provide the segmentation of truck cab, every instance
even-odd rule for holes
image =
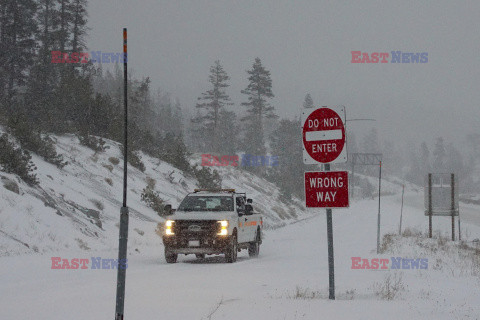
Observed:
[[[168,263],[175,263],[179,254],[195,254],[199,259],[203,259],[207,255],[216,254],[214,255],[224,254],[226,262],[232,263],[237,260],[237,253],[244,249],[248,250],[250,257],[258,257],[262,236],[263,220],[260,214],[253,212],[252,200],[247,198],[245,193],[238,193],[233,189],[195,189],[193,193],[189,193],[180,204],[177,210],[171,210],[170,206],[166,206],[166,219],[162,237],[165,249],[165,258]]]

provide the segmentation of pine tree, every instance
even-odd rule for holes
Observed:
[[[183,141],[183,137],[180,135],[176,135],[172,132],[168,132],[164,137],[161,143],[161,147],[160,151],[159,158],[171,164],[177,168],[184,171],[188,173],[192,171],[188,160],[189,154],[185,145]]]
[[[313,108],[314,106],[313,99],[312,99],[310,94],[308,92],[305,97],[305,99],[303,105],[304,108]]]
[[[72,37],[71,44],[72,52],[77,52],[81,50],[85,47],[85,37],[87,29],[86,25],[87,23],[87,0],[73,0],[70,7],[71,13],[70,15],[72,19],[71,23],[72,27]]]
[[[433,170],[436,172],[444,172],[446,168],[445,167],[445,162],[446,152],[444,144],[444,139],[441,137],[437,137],[433,152]]]
[[[9,173],[13,173],[18,175],[22,179],[29,184],[32,185],[39,184],[35,174],[32,172],[37,169],[31,160],[31,156],[29,152],[20,148],[15,147],[13,143],[9,141],[8,137],[5,133],[0,136],[0,150],[3,150],[0,154],[0,170]]]
[[[206,111],[204,115],[194,120],[194,122],[198,123],[203,131],[208,132],[209,137],[207,145],[210,147],[213,152],[220,152],[220,141],[219,137],[220,117],[220,113],[224,110],[224,106],[233,105],[229,96],[226,92],[226,90],[229,86],[228,81],[229,77],[221,65],[219,60],[216,60],[214,64],[210,69],[209,81],[212,86],[210,89],[203,93],[201,97],[198,98],[199,103],[197,103],[196,108]]]
[[[54,0],[38,0],[38,23],[39,27],[35,37],[39,47],[28,81],[26,95],[26,104],[28,108],[27,114],[38,129],[42,130],[46,130],[51,127],[54,121],[59,120],[52,105],[54,105],[54,97],[59,75],[58,73],[59,69],[54,66],[51,62],[51,52],[55,50],[55,35],[58,25],[58,12],[56,8]]]
[[[293,120],[281,119],[278,129],[274,131],[270,137],[270,144],[272,156],[277,157],[278,165],[272,166],[269,170],[269,176],[281,189],[283,198],[287,200],[291,199],[292,195],[299,197],[303,197],[303,174],[304,170],[302,154],[301,140],[299,137],[300,120]]]
[[[240,129],[237,123],[236,116],[235,112],[222,110],[219,114],[219,125],[217,131],[218,141],[224,142],[219,145],[219,152],[223,155],[231,155],[236,153],[238,149],[239,140],[238,138]]]
[[[194,168],[194,173],[196,178],[198,182],[197,186],[200,188],[205,189],[220,189],[222,184],[222,179],[220,175],[217,170],[214,169],[212,170],[207,167],[201,167],[200,169]]]
[[[363,142],[363,149],[362,151],[366,153],[379,153],[379,149],[378,134],[376,129],[372,128],[364,137]]]
[[[249,83],[246,89],[240,92],[247,95],[247,102],[243,102],[242,105],[247,107],[247,116],[242,119],[248,121],[246,128],[245,139],[245,148],[247,153],[258,155],[264,155],[266,150],[265,147],[263,123],[264,118],[274,118],[278,117],[274,112],[274,107],[267,102],[270,99],[274,97],[272,90],[272,81],[270,76],[270,72],[263,67],[260,59],[256,58],[251,70],[247,71]]]
[[[0,105],[8,106],[10,110],[14,108],[11,104],[17,94],[18,89],[25,84],[25,81],[32,63],[32,59],[35,54],[35,43],[33,36],[37,30],[37,23],[35,19],[31,19],[36,15],[37,6],[34,0],[13,0],[11,1],[2,1],[0,4]]]
[[[69,9],[71,8],[70,0],[57,0],[59,5],[59,28],[55,37],[58,42],[58,48],[61,52],[65,52],[65,51],[69,37],[69,23],[71,20],[71,13]]]
[[[410,182],[418,185],[422,185],[424,182],[424,176],[422,176],[421,171],[421,166],[420,161],[418,156],[418,152],[416,152],[416,146],[412,143],[411,142],[407,148],[408,151],[409,149],[409,169],[407,173],[405,178]]]
[[[207,149],[208,133],[204,126],[198,121],[202,116],[199,109],[196,114],[190,118],[191,126],[189,133],[190,142],[191,146],[191,150],[194,152],[200,152],[205,153]]]
[[[430,152],[426,143],[422,142],[420,146],[420,164],[421,170],[420,175],[424,176],[429,173],[430,173],[431,169],[430,160]]]
[[[363,138],[361,152],[364,153],[381,153],[380,151],[378,135],[376,128],[371,128],[365,135]],[[378,175],[378,168],[371,166],[358,166],[358,172],[360,172],[369,175]],[[357,170],[357,167],[354,169]]]
[[[462,180],[464,180],[460,178],[464,177],[466,173],[464,160],[462,154],[454,147],[453,143],[449,143],[446,148],[446,171],[450,173],[454,173],[458,176],[456,177]]]

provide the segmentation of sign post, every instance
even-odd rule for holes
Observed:
[[[305,181],[306,203],[307,207],[326,207],[328,251],[329,283],[329,299],[335,300],[334,267],[333,234],[332,208],[348,207],[348,172],[330,172],[330,163],[343,163],[347,161],[346,145],[345,122],[345,111],[344,107],[334,109],[325,107],[313,109],[305,109],[302,115],[302,131],[304,164],[316,164],[320,163],[324,164],[324,172],[305,172]]]
[[[459,194],[458,181],[456,178],[454,173],[449,174],[447,173],[429,173],[426,178],[425,189],[425,213],[429,218],[429,237],[432,238],[432,216],[451,216],[452,241],[455,241],[455,216],[459,216]]]

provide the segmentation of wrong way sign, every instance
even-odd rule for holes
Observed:
[[[344,171],[331,171],[327,172],[305,172],[305,183],[306,207],[344,208],[345,207],[349,207],[348,186],[348,172]]]
[[[305,164],[332,163],[343,163],[347,162],[345,119],[345,109],[343,106],[331,108],[323,107],[315,109],[305,109],[302,114],[303,157]]]

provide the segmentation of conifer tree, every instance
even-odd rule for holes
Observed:
[[[221,151],[219,135],[220,119],[221,114],[224,110],[225,106],[233,105],[230,98],[225,89],[229,87],[228,80],[230,79],[226,72],[218,59],[210,69],[209,81],[212,88],[201,94],[203,95],[198,98],[197,108],[206,112],[203,115],[193,121],[199,123],[202,131],[207,132],[208,141],[206,144],[214,152],[219,152]]]
[[[308,92],[305,97],[305,99],[303,105],[304,108],[313,108],[314,106],[313,99],[312,99],[310,94]]]
[[[264,155],[266,151],[264,137],[263,122],[265,118],[274,118],[278,117],[274,112],[274,107],[267,101],[275,96],[272,92],[272,81],[270,75],[270,71],[266,70],[263,66],[260,59],[256,58],[251,70],[247,70],[249,83],[246,89],[240,91],[247,96],[247,102],[243,102],[242,105],[247,107],[247,116],[242,119],[247,121],[247,123],[244,143],[246,152],[256,155]]]
[[[11,105],[16,97],[19,87],[24,85],[35,54],[35,42],[33,37],[37,30],[38,26],[36,20],[31,18],[35,16],[37,10],[37,6],[34,0],[18,0],[14,1],[0,1],[0,104],[11,109],[15,108]]]

